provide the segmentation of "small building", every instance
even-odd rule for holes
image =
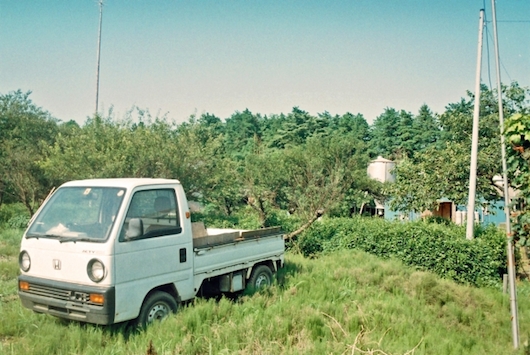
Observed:
[[[458,205],[446,198],[441,198],[438,202],[438,208],[431,211],[425,211],[421,214],[415,213],[405,213],[391,210],[386,205],[385,219],[396,220],[415,220],[429,216],[438,216],[449,220],[459,225],[465,225],[467,222],[467,206],[463,205]],[[506,218],[504,210],[505,200],[504,202],[503,180],[501,176],[494,176],[493,181],[500,196],[498,200],[490,203],[486,207],[480,204],[475,206],[474,219],[476,223],[502,225],[506,222]],[[510,199],[514,198],[517,193],[512,187],[508,191]]]
[[[395,182],[395,177],[393,171],[395,167],[395,162],[384,158],[382,156],[378,156],[378,158],[370,162],[367,169],[367,173],[370,178],[377,180],[383,183],[388,182]],[[376,215],[383,217],[385,214],[385,208],[384,204],[380,201],[375,200]]]

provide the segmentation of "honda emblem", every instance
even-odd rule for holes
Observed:
[[[53,259],[53,266],[55,270],[61,270],[61,261],[58,259]]]

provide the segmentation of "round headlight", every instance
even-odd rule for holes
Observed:
[[[91,259],[87,266],[87,273],[89,277],[92,281],[97,283],[101,281],[105,278],[106,274],[105,266],[104,265],[100,260],[96,259]]]
[[[22,251],[19,255],[19,265],[21,270],[25,272],[28,272],[31,266],[31,260],[28,253],[26,251]]]

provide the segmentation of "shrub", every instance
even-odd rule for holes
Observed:
[[[203,212],[194,212],[191,216],[192,222],[203,221],[207,227],[220,228],[256,229],[261,227],[258,214],[251,207],[247,207],[236,211],[229,216],[215,211],[207,210]],[[265,222],[266,227],[271,227],[280,226],[285,233],[291,232],[297,229],[303,222],[296,217],[290,215],[286,212],[281,210],[272,210],[267,214],[267,218]]]
[[[358,217],[351,219],[347,218],[327,219],[315,224],[303,234],[299,241],[299,248],[305,256],[310,256],[342,249],[359,249],[384,258],[397,258],[407,265],[431,271],[445,278],[452,279],[458,282],[478,286],[491,286],[499,284],[502,274],[506,272],[506,258],[505,237],[494,225],[477,229],[475,239],[470,241],[465,238],[465,228],[454,225],[442,225],[433,223],[388,221],[383,219]]]
[[[19,229],[26,228],[28,224],[30,217],[26,215],[18,215],[11,217],[7,222],[7,227],[10,228],[15,229]]]
[[[24,205],[20,203],[14,203],[12,204],[4,204],[0,205],[0,225],[4,225],[11,228],[25,228],[30,217],[28,211]]]

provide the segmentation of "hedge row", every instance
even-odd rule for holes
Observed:
[[[465,227],[430,223],[424,221],[410,222],[387,221],[380,218],[350,218],[325,219],[316,223],[301,236],[298,246],[305,256],[313,256],[342,249],[359,249],[384,258],[397,258],[407,265],[434,272],[442,277],[462,283],[481,287],[499,285],[506,270],[506,240],[504,234],[494,226],[483,227],[477,226],[475,232],[475,239],[469,241],[465,237]]]

